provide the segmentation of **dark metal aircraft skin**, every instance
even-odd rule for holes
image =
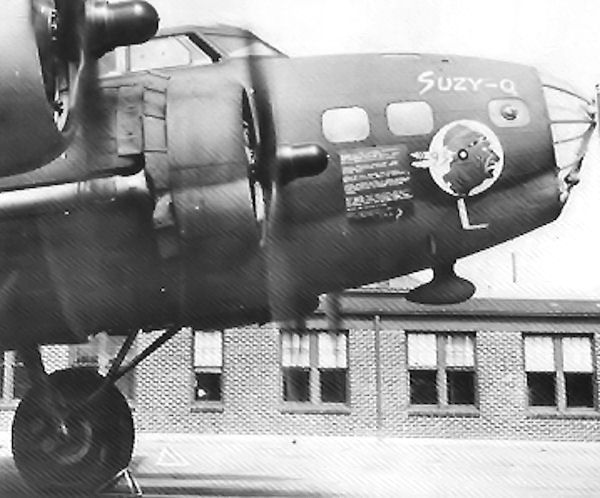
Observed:
[[[285,271],[277,285],[291,311],[310,311],[315,296],[325,292],[378,281],[456,259],[504,241],[554,220],[560,212],[559,183],[546,104],[538,71],[521,65],[455,56],[380,54],[300,58],[273,57],[255,58],[268,81],[278,143],[290,145],[319,144],[330,157],[325,172],[278,186],[269,220],[257,221],[246,151],[242,123],[244,92],[252,99],[246,61],[228,58],[212,65],[127,74],[103,80],[94,106],[86,108],[81,131],[63,157],[30,174],[0,179],[0,247],[5,283],[0,319],[0,344],[12,349],[25,340],[39,343],[80,342],[93,333],[182,324],[198,327],[230,326],[269,318],[269,294],[262,224],[276,222],[284,227],[271,242],[277,264]],[[474,135],[491,132],[503,164],[492,185],[477,195],[456,196],[443,190],[432,176],[433,167],[423,167],[436,135],[450,125]],[[366,136],[352,142],[333,143],[324,136],[323,121],[331,109],[361,109],[368,116]],[[419,102],[431,120],[424,133],[408,136],[394,133],[385,114],[391,103]],[[496,107],[516,103],[529,112],[518,125],[502,117]],[[457,198],[465,199],[471,223],[488,223],[486,229],[464,230],[457,208]],[[361,185],[366,179],[375,182],[375,189]]]
[[[112,383],[123,358],[118,357],[106,381],[70,371],[45,377],[36,347],[43,344],[80,343],[100,331],[133,337],[136,330],[227,327],[262,321],[295,319],[312,311],[320,294],[383,280],[425,268],[436,270],[433,286],[412,294],[413,300],[450,302],[469,298],[473,287],[454,276],[451,266],[459,258],[523,234],[556,219],[575,181],[592,125],[584,100],[565,87],[543,81],[535,68],[469,57],[417,54],[383,54],[287,58],[246,31],[229,28],[185,27],[164,32],[161,39],[184,37],[189,64],[154,66],[147,71],[134,71],[130,50],[122,70],[110,72],[96,81],[83,81],[80,91],[88,104],[79,111],[80,124],[64,154],[33,172],[0,178],[0,256],[1,260],[0,347],[18,350],[36,384],[18,409],[13,428],[13,449],[20,472],[36,487],[70,486],[88,489],[128,464],[134,442],[131,415]],[[44,412],[48,432],[32,437],[30,426]],[[556,139],[562,125],[583,125],[584,132]],[[560,160],[558,146],[564,143],[576,146],[572,157]],[[567,118],[552,118],[552,108],[558,101]],[[54,405],[49,394],[58,392],[65,403]],[[97,462],[93,456],[109,454],[108,462]],[[45,466],[45,479],[36,474]]]

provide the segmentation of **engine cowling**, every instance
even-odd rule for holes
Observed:
[[[1,63],[0,80],[0,175],[5,176],[36,168],[60,154],[65,146],[66,130],[58,125],[58,109],[53,109],[47,94],[47,90],[42,73],[41,59],[45,49],[39,51],[36,36],[36,29],[31,21],[31,6],[28,1],[10,0],[3,7],[3,15],[0,19],[0,59]]]

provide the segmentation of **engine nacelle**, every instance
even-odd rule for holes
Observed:
[[[118,46],[141,43],[152,37],[158,29],[158,15],[151,5],[141,0],[127,1],[112,5],[105,1],[89,0],[7,0],[3,6],[3,15],[0,21],[0,160],[0,176],[19,174],[39,167],[54,159],[65,150],[73,135],[77,113],[70,113],[70,109],[86,105],[82,96],[82,87],[96,84],[95,59]]]
[[[3,7],[3,15],[0,20],[0,128],[0,177],[23,172],[36,168],[49,161],[61,153],[65,146],[65,135],[58,124],[60,109],[53,109],[48,95],[42,71],[41,57],[44,53],[44,49],[39,50],[35,32],[42,27],[32,25],[31,4],[26,0],[8,0]]]

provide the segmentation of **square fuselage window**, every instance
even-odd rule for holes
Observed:
[[[429,134],[434,130],[434,119],[432,107],[427,102],[421,101],[414,101],[412,102],[402,102],[390,103],[386,108],[386,117],[389,130],[396,136],[413,136]]]
[[[363,141],[370,135],[370,124],[367,112],[362,107],[346,107],[342,108],[327,109],[322,116],[322,130],[325,137],[330,143],[349,143]]]

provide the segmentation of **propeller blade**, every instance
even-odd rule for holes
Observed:
[[[256,128],[257,142],[254,165],[254,169],[251,173],[251,182],[258,183],[264,209],[262,244],[264,250],[267,293],[271,318],[274,322],[290,319],[290,308],[293,308],[293,297],[295,286],[293,271],[287,256],[281,249],[281,240],[285,233],[285,221],[277,181],[277,137],[268,79],[262,64],[262,57],[255,53],[254,45],[248,38],[247,53],[247,63]]]
[[[273,185],[277,142],[272,107],[267,80],[261,67],[259,57],[251,53],[247,58],[251,88],[254,104],[254,108],[257,125],[257,129],[258,141],[256,153],[256,180],[260,182],[264,189],[270,192]],[[247,50],[252,51],[252,44]]]
[[[253,44],[249,42],[247,47],[248,53],[247,62],[256,126],[257,142],[255,154],[254,169],[251,173],[251,180],[261,192],[260,200],[263,204],[264,216],[262,230],[262,245],[264,249],[267,293],[271,320],[285,320],[286,297],[292,287],[290,273],[285,256],[278,249],[278,242],[280,223],[275,220],[280,217],[276,208],[277,187],[276,182],[277,140],[272,106],[267,78],[261,66],[260,57],[254,54]]]
[[[276,124],[267,67],[271,58],[254,53],[257,45],[247,38],[247,63],[256,124],[257,145],[253,170],[250,174],[250,182],[259,184],[264,205],[264,212],[262,244],[264,249],[267,287],[271,319],[275,321],[300,320],[318,306],[318,295],[307,292],[294,262],[294,255],[288,249],[288,240],[291,236],[289,228],[291,220],[286,201],[286,186],[297,178],[314,176],[325,170],[328,162],[328,155],[322,147],[313,144],[291,145],[282,145],[278,144]]]

